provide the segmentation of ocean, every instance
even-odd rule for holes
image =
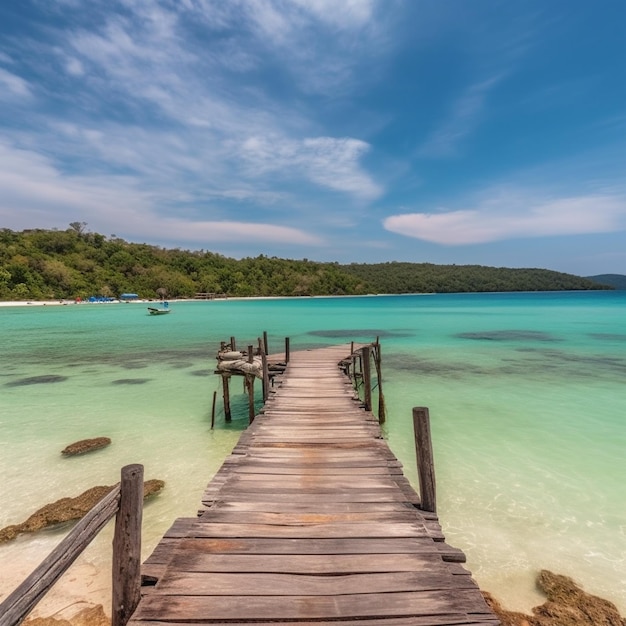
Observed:
[[[380,338],[383,363],[383,385],[388,413],[384,433],[410,481],[417,486],[411,408],[424,405],[430,409],[437,482],[438,512],[448,543],[464,550],[475,580],[510,609],[527,611],[544,600],[534,587],[540,568],[571,576],[588,591],[611,600],[626,615],[626,292],[552,292],[548,293],[460,294],[172,302],[170,315],[150,317],[144,303],[0,307],[0,527],[20,522],[49,501],[76,495],[93,486],[118,482],[122,465],[142,462],[147,478],[165,480],[165,490],[145,505],[143,531],[144,559],[176,517],[195,517],[203,490],[247,425],[247,397],[236,383],[231,386],[234,420],[226,425],[214,366],[219,343],[234,335],[242,347],[268,332],[270,352],[282,352],[288,335],[292,350]],[[38,607],[37,614],[68,611],[85,601],[109,605],[111,523]],[[68,526],[22,536],[0,547],[0,600],[25,578],[66,534]],[[73,441],[100,436],[112,438],[110,447],[79,457],[63,457],[60,450]],[[212,398],[218,389],[216,428],[210,428]]]

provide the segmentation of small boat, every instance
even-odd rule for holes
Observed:
[[[150,315],[161,315],[168,314],[170,311],[168,302],[164,302],[163,307],[164,308],[147,307]]]

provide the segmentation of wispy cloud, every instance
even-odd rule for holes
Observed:
[[[19,76],[0,68],[0,99],[5,99],[18,97],[22,98],[31,96],[31,89],[28,83],[24,79]]]
[[[383,223],[386,230],[406,236],[444,245],[467,245],[514,239],[554,236],[562,236],[621,231],[626,229],[626,195],[587,195],[551,198],[532,197],[526,192],[496,190],[491,198],[485,200],[475,208],[458,210],[441,210],[431,213],[407,213],[388,216]]]
[[[18,42],[21,57],[47,59],[38,68],[48,91],[55,88],[56,110],[38,109],[35,102],[28,116],[28,128],[5,128],[3,150],[19,157],[3,178],[7,189],[0,209],[9,212],[8,195],[20,202],[22,224],[29,211],[39,216],[48,198],[50,219],[63,202],[69,211],[73,206],[92,227],[105,222],[104,206],[122,205],[143,221],[143,229],[158,216],[174,211],[193,225],[189,229],[168,227],[164,230],[213,237],[244,232],[250,223],[259,238],[277,242],[288,235],[294,241],[318,245],[322,240],[297,227],[296,218],[308,214],[309,198],[295,198],[291,190],[298,188],[340,195],[346,210],[378,198],[383,190],[363,165],[363,157],[372,147],[358,138],[328,135],[311,110],[286,103],[256,77],[275,67],[299,77],[296,84],[312,86],[325,63],[344,68],[352,62],[344,47],[360,33],[359,47],[367,48],[366,30],[370,27],[377,0],[351,0],[334,9],[328,0],[236,0],[226,3],[209,0],[186,0],[176,3],[153,0],[116,0],[93,4],[93,19],[79,17],[56,31],[53,19],[40,40],[25,37]],[[31,86],[19,75],[0,69],[0,86],[14,97],[28,98]],[[273,207],[265,219],[277,224],[261,224],[253,207]],[[52,13],[68,11],[68,4],[45,7]],[[237,219],[232,220],[232,208],[238,202]]]
[[[443,158],[455,156],[459,153],[462,141],[475,130],[483,118],[488,94],[501,80],[501,76],[495,76],[489,79],[473,84],[457,99],[447,117],[440,127],[434,130],[431,134],[417,150],[417,155],[426,158]]]
[[[355,139],[326,137],[308,138],[298,141],[286,140],[274,137],[251,137],[244,142],[241,155],[248,163],[252,175],[261,175],[270,171],[295,172],[313,182],[328,188],[352,194],[364,200],[373,200],[381,194],[382,190],[359,165],[359,159],[371,148],[367,143]]]
[[[19,214],[17,228],[44,227],[52,228],[68,222],[67,215],[73,215],[75,219],[88,222],[92,229],[102,233],[113,232],[130,237],[166,240],[172,242],[183,240],[197,244],[240,241],[243,237],[259,242],[318,246],[324,243],[324,239],[308,230],[270,223],[227,219],[210,220],[199,218],[174,218],[161,215],[155,209],[155,192],[143,189],[136,177],[124,176],[68,176],[59,172],[47,158],[28,150],[16,149],[0,142],[0,161],[4,164],[0,172],[0,186],[3,190],[4,201],[0,205],[0,219],[1,223],[16,222],[15,214]],[[157,203],[157,207],[165,201],[162,197]]]

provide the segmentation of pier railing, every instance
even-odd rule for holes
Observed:
[[[121,482],[87,513],[23,583],[16,588],[0,605],[0,626],[16,626],[23,620],[109,521],[116,516],[113,544],[112,567],[112,626],[125,626],[139,602],[141,585],[141,528],[143,508],[143,465],[134,464],[123,467],[121,471]]]

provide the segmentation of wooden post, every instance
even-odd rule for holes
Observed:
[[[141,531],[143,504],[143,465],[134,464],[123,467],[121,472],[120,499],[120,507],[116,517],[113,545],[112,584],[112,611],[111,626],[125,626],[139,603],[141,587]]]
[[[253,345],[249,345],[248,348],[248,363],[252,363],[254,358],[253,349]]]
[[[225,421],[230,422],[232,418],[231,412],[229,390],[229,384],[230,374],[226,374],[222,373],[223,399],[224,403]]]
[[[357,358],[356,353],[352,352],[352,377],[354,389],[358,391],[357,376]]]
[[[236,350],[236,341],[234,336],[231,336],[230,339],[231,350],[234,351]]]
[[[354,341],[351,341],[351,349],[350,354],[352,355],[354,352]]]
[[[285,362],[289,364],[290,356],[290,341],[289,337],[285,337]]]
[[[249,423],[251,424],[254,420],[255,415],[254,394],[254,375],[246,374],[245,377],[246,383],[248,390],[249,417]]]
[[[263,331],[263,346],[265,354],[268,355],[269,353],[268,340],[268,336],[267,331]]]
[[[213,398],[211,416],[211,430],[214,428],[215,418],[216,403],[217,391],[213,391]]]
[[[362,349],[362,366],[364,389],[364,398],[365,410],[371,411],[372,407],[372,388],[371,379],[370,356],[370,347],[367,346]]]
[[[261,355],[262,361],[262,380],[263,400],[264,404],[267,400],[269,395],[269,371],[267,355],[264,350]]]
[[[430,512],[436,513],[436,491],[434,462],[430,427],[429,410],[425,407],[414,407],[413,412],[414,432],[419,482],[420,488],[421,509]]]
[[[377,342],[375,346],[374,353],[375,366],[376,366],[378,382],[378,412],[379,424],[384,424],[386,420],[386,414],[385,401],[382,386],[382,371],[381,346],[377,337]]]

